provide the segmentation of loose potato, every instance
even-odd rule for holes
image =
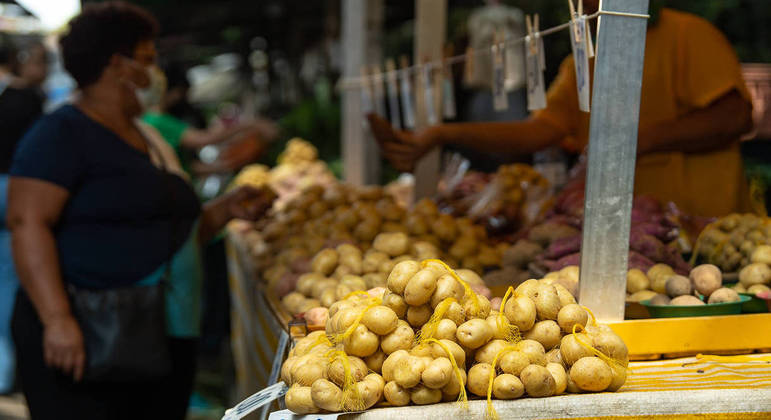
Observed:
[[[656,294],[650,299],[649,304],[662,306],[663,305],[669,305],[671,301],[671,300],[668,295],[662,294]]]
[[[495,398],[505,400],[515,399],[520,397],[524,394],[525,390],[524,386],[518,377],[511,374],[501,374],[494,379],[492,393]]]
[[[369,250],[364,256],[362,263],[362,271],[365,273],[373,273],[378,271],[381,264],[389,260],[390,260],[388,254],[379,251]],[[385,273],[386,275],[389,273]]]
[[[408,306],[406,318],[410,325],[415,328],[421,328],[430,318],[432,314],[432,310],[430,306],[426,304],[427,305],[415,306]]]
[[[425,405],[439,403],[442,399],[442,394],[441,390],[437,389],[432,389],[422,385],[419,385],[410,391],[410,397],[412,402],[417,405]]]
[[[756,263],[762,263],[767,265],[771,264],[771,245],[758,245],[752,253],[751,258],[751,262]]]
[[[397,327],[390,333],[382,337],[380,345],[384,353],[389,355],[394,352],[401,349],[408,350],[411,348],[414,337],[414,332],[408,323],[400,319],[397,323]]]
[[[446,298],[453,298],[460,302],[461,302],[465,294],[465,290],[462,285],[449,274],[442,274],[436,281],[436,288],[433,293],[430,300],[431,307],[434,308]]]
[[[546,366],[546,360],[545,351],[543,347],[539,342],[532,340],[525,339],[517,343],[516,346],[517,350],[525,354],[528,358],[531,364],[536,364],[542,366]]]
[[[363,263],[362,259],[361,252],[357,250],[357,252],[348,252],[339,254],[339,264],[347,267],[351,270],[349,270],[352,274],[359,275],[363,273]]]
[[[526,331],[532,328],[535,322],[536,316],[536,307],[534,302],[526,296],[520,296],[509,299],[506,303],[504,309],[504,314],[511,324],[516,327],[521,331]]]
[[[492,365],[485,363],[478,363],[471,368],[468,372],[468,390],[475,395],[483,397],[487,395],[487,391],[490,381],[490,375],[493,371]]]
[[[559,395],[564,393],[566,389],[567,385],[567,374],[562,364],[560,363],[548,363],[546,368],[551,374],[554,379],[555,383],[555,390],[553,395]]]
[[[293,314],[299,313],[299,309],[306,299],[303,295],[297,292],[292,292],[282,297],[282,304],[287,310]]]
[[[333,289],[339,283],[333,279],[325,279],[317,282],[312,286],[311,295],[314,298],[319,299],[326,289]]]
[[[771,268],[767,265],[763,263],[752,263],[742,269],[739,274],[739,282],[746,287],[749,287],[756,284],[763,284],[768,285],[771,280]]]
[[[540,365],[532,364],[523,369],[520,375],[520,378],[528,395],[534,397],[546,397],[554,395],[556,390],[556,382],[550,371],[545,367]]]
[[[537,295],[537,291],[541,284],[538,280],[532,279],[528,279],[515,288],[515,296],[525,296],[529,298],[534,301]]]
[[[337,298],[337,288],[330,288],[323,291],[319,299],[322,306],[327,307],[331,307],[334,303],[338,301]]]
[[[393,331],[397,327],[398,317],[396,313],[390,308],[386,306],[376,306],[369,309],[364,315],[361,321],[369,330],[378,335],[385,335]]]
[[[410,356],[407,350],[401,349],[393,352],[385,358],[381,367],[382,377],[387,381],[393,381],[394,377],[394,373],[397,366],[401,363],[403,358]]]
[[[455,222],[452,216],[445,214],[441,214],[434,221],[431,225],[431,228],[434,234],[443,241],[448,242],[452,241],[456,236],[457,229],[456,228]]]
[[[647,275],[651,283],[651,289],[659,293],[666,293],[666,281],[669,276],[675,274],[673,269],[669,266],[665,264],[656,264],[648,270]]]
[[[504,353],[499,360],[499,366],[503,372],[517,376],[519,376],[522,370],[530,364],[530,358],[523,352],[514,350]]]
[[[504,340],[496,339],[489,342],[478,349],[475,354],[475,358],[476,362],[492,364],[498,352],[510,344]]]
[[[472,319],[465,322],[457,328],[456,337],[459,343],[470,349],[477,349],[489,341],[493,337],[493,332],[485,320],[481,319]]]
[[[394,311],[400,319],[406,315],[407,305],[403,298],[399,295],[394,293],[387,293],[383,298],[383,306],[388,307]]]
[[[429,224],[424,216],[417,214],[408,214],[405,220],[405,226],[408,230],[410,234],[417,236],[421,236],[425,235],[429,232],[430,228]]]
[[[305,414],[318,413],[321,409],[315,405],[312,399],[311,386],[305,386],[293,385],[287,392],[285,396],[284,396],[287,409],[297,414]]]
[[[401,295],[407,285],[409,280],[420,270],[420,264],[415,261],[404,261],[395,265],[389,274],[387,282],[388,287],[393,293]]]
[[[336,412],[341,410],[340,402],[342,401],[342,390],[336,385],[330,381],[325,379],[319,379],[312,384],[311,389],[311,398],[314,405],[322,409],[333,412]]]
[[[404,388],[399,385],[394,381],[390,381],[385,385],[383,394],[385,398],[391,405],[396,406],[407,406],[410,402],[410,393]]]
[[[591,347],[594,345],[592,337],[585,333],[578,333],[574,335],[570,334],[566,335],[561,339],[560,350],[563,362],[568,366],[572,366],[576,361],[582,358],[594,356],[594,353],[580,344],[577,338],[586,344]]]
[[[613,374],[611,368],[602,360],[596,357],[583,357],[574,363],[570,370],[570,378],[579,388],[585,391],[599,392],[605,390],[611,383],[613,379]]]
[[[740,301],[740,297],[736,291],[732,289],[723,287],[715,291],[710,295],[707,303],[711,304],[715,303],[719,303],[736,302]]]
[[[455,340],[456,334],[457,326],[455,322],[449,319],[441,319],[438,324],[433,338],[442,339]]]
[[[358,224],[354,229],[353,233],[354,237],[360,241],[367,242],[372,241],[379,232],[379,225],[378,221],[374,220],[365,219],[363,222]]]
[[[328,309],[321,307],[315,307],[305,312],[304,318],[309,326],[317,326],[315,325],[325,326],[328,319]]]
[[[564,333],[572,333],[574,325],[578,324],[582,327],[585,327],[588,321],[588,314],[579,304],[568,304],[570,305],[563,306],[558,313],[557,322]]]
[[[426,387],[434,389],[440,389],[449,383],[452,375],[454,374],[451,362],[447,357],[441,357],[440,358],[434,359],[424,371],[421,376],[422,378],[422,382]]]
[[[345,369],[341,359],[338,358],[329,363],[327,371],[327,378],[341,388],[345,382]],[[350,374],[354,381],[361,381],[366,376],[368,369],[365,362],[360,358],[353,356],[348,356],[348,360],[350,369]]]
[[[329,277],[338,265],[339,254],[333,249],[325,249],[316,254],[316,255],[311,262],[311,266],[313,271]]]
[[[626,300],[630,302],[640,302],[644,300],[652,299],[653,297],[657,295],[657,293],[651,290],[644,290],[637,292],[628,297]]]
[[[362,277],[364,280],[367,288],[369,289],[377,287],[381,287],[385,288],[387,285],[387,277],[385,274],[378,272],[374,273],[368,273],[363,275]]]
[[[439,274],[434,270],[429,268],[425,268],[414,274],[408,281],[404,289],[404,300],[408,305],[419,306],[428,303],[437,287],[437,281]]]
[[[720,270],[717,266],[710,264],[704,264],[696,267],[690,272],[690,279],[692,282],[694,288],[701,294],[705,296],[709,296],[713,292],[721,287],[722,283],[722,274]]]
[[[306,296],[311,296],[312,289],[314,284],[318,282],[322,281],[326,278],[322,274],[314,272],[301,275],[298,279],[296,287],[296,291]]]
[[[476,252],[478,248],[478,244],[476,239],[474,236],[466,235],[462,235],[456,239],[454,243],[449,250],[449,255],[459,260],[462,260],[467,257],[470,256]]]
[[[672,275],[667,278],[665,284],[665,288],[667,293],[670,297],[674,297],[691,294],[692,289],[690,279],[680,275]]]
[[[392,233],[382,233],[376,236],[373,243],[374,249],[394,257],[405,254],[408,250],[409,246],[409,238],[405,233],[399,232]]]
[[[535,324],[532,329],[524,333],[523,338],[536,341],[542,344],[545,350],[550,350],[559,344],[560,344],[561,334],[560,326],[554,320],[546,320],[544,321],[540,321]]]
[[[746,289],[746,293],[752,294],[753,295],[757,295],[760,293],[768,292],[771,291],[771,288],[765,285],[759,284],[755,284]],[[733,289],[737,292],[741,293],[742,291],[741,290]]]
[[[690,295],[685,295],[683,296],[679,296],[671,300],[669,304],[673,306],[698,306],[706,304],[698,298],[694,296]]]
[[[457,269],[456,273],[461,279],[470,285],[477,285],[484,286],[485,284],[481,277],[475,272],[471,270],[465,269]]]
[[[630,269],[627,274],[627,293],[633,294],[638,292],[644,290],[650,289],[650,281],[643,271],[636,269]]]

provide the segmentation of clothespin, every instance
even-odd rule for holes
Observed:
[[[403,55],[399,58],[400,66],[400,89],[401,93],[400,97],[401,101],[404,119],[404,124],[405,128],[411,129],[415,127],[415,107],[414,100],[411,77],[408,70],[409,62],[407,56]]]
[[[433,64],[429,62],[427,57],[423,57],[421,60],[420,67],[422,76],[422,87],[424,91],[424,101],[426,120],[429,125],[434,125],[439,122],[437,116],[435,105],[434,78],[434,72],[435,70]]]
[[[464,72],[463,77],[464,75],[464,83],[469,86],[473,80],[474,64],[474,52],[471,47],[467,47],[465,53]]]
[[[495,111],[501,111],[509,108],[508,97],[505,90],[505,65],[503,55],[503,37],[500,31],[496,30],[493,35],[493,45],[491,46],[492,64],[492,83],[493,107]]]
[[[577,17],[581,15],[583,11],[582,0],[578,0],[578,7],[577,11],[574,5],[573,0],[568,0],[569,8],[570,12],[571,26],[576,43],[582,43],[580,31],[578,27]]]
[[[397,128],[401,130],[402,126],[399,107],[399,100],[397,78],[396,68],[394,59],[390,58],[386,60],[386,71],[387,91],[389,110],[390,122]]]
[[[530,15],[526,15],[526,29],[528,36],[528,46],[531,54],[538,54],[538,48],[537,41],[535,37],[535,25],[537,24],[538,18],[536,14],[534,20]]]

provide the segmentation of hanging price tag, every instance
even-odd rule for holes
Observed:
[[[576,75],[576,82],[578,97],[579,109],[584,112],[590,112],[590,89],[589,66],[586,41],[586,35],[585,20],[583,21],[576,16],[571,21],[571,43]]]
[[[542,109],[546,107],[546,100],[542,65],[543,59],[541,53],[542,44],[538,41],[542,38],[537,34],[538,24],[537,14],[533,21],[528,14],[526,17],[526,27],[528,34],[525,39],[525,57],[527,77],[527,88],[528,110],[532,111]]]
[[[438,121],[437,113],[435,108],[434,87],[434,70],[431,63],[424,63],[422,70],[422,81],[424,92],[424,100],[426,113],[426,117],[428,125],[436,125]]]
[[[362,113],[365,115],[373,112],[373,106],[371,90],[371,86],[368,73],[365,68],[362,68],[360,73],[361,79],[360,91],[361,97],[361,105]]]
[[[543,38],[540,34],[539,14],[535,13],[533,21],[533,32],[535,32],[536,40],[537,38],[538,53],[540,61],[540,69],[542,73],[546,70],[545,51],[544,47]]]
[[[492,83],[493,105],[495,111],[503,111],[509,108],[508,99],[505,89],[505,74],[503,50],[503,45],[499,43],[500,38],[496,35],[494,38],[494,43],[491,48],[492,62]]]
[[[391,123],[395,128],[400,129],[402,128],[399,106],[397,78],[397,74],[393,58],[386,61],[386,77],[387,89],[389,112],[389,116]]]
[[[386,109],[384,87],[384,79],[383,74],[379,65],[372,66],[372,74],[371,78],[373,89],[374,102],[375,112],[382,117],[386,117]]]
[[[456,104],[454,92],[454,80],[450,64],[445,63],[443,66],[442,87],[442,114],[444,119],[454,119],[456,116]]]
[[[400,59],[400,64],[401,70],[399,71],[401,100],[405,128],[410,129],[415,128],[415,110],[411,76],[408,67],[407,57],[403,56]]]

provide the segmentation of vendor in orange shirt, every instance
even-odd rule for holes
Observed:
[[[703,216],[720,216],[743,209],[748,201],[739,148],[739,136],[751,129],[751,99],[742,77],[738,60],[730,44],[718,30],[705,20],[694,15],[665,8],[658,10],[653,0],[651,13],[654,17],[647,30],[638,137],[638,157],[635,178],[635,194],[649,194],[663,201],[672,201],[689,214]],[[558,144],[573,152],[582,152],[588,143],[589,114],[579,111],[573,60],[570,56],[561,63],[558,75],[548,90],[546,108],[535,113],[527,120],[511,122],[460,123],[434,126],[417,133],[395,131],[382,119],[370,115],[370,122],[384,155],[398,170],[411,171],[416,161],[432,148],[444,144],[459,145],[490,153],[527,154]],[[585,9],[592,13],[598,9],[599,0],[584,0]]]

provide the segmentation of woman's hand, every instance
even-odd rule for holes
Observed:
[[[73,377],[75,381],[81,381],[85,365],[86,356],[83,335],[78,323],[72,315],[66,315],[54,317],[45,321],[43,332],[43,345],[44,359],[47,365],[51,367],[56,368]]]
[[[440,143],[439,127],[430,127],[418,133],[396,130],[387,121],[375,114],[368,114],[367,116],[373,134],[381,149],[383,156],[398,170],[404,172],[410,172],[414,169],[415,165],[423,156]]]
[[[233,219],[241,219],[255,221],[262,217],[272,205],[276,197],[276,193],[268,187],[257,188],[249,186],[242,186],[204,204],[203,213],[199,230],[199,240],[203,243],[207,242],[229,222]]]

